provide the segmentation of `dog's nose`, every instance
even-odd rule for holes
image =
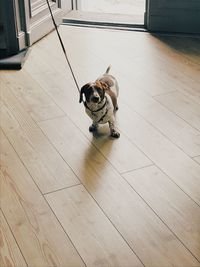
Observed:
[[[99,97],[97,96],[93,96],[92,99],[93,102],[97,103],[99,101]]]

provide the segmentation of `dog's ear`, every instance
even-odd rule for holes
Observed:
[[[83,100],[83,94],[85,94],[86,90],[90,87],[90,83],[85,84],[82,88],[81,88],[79,102],[80,104]]]

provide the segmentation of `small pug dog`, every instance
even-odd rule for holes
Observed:
[[[83,102],[84,104],[87,115],[91,118],[93,122],[89,129],[90,132],[94,132],[97,131],[98,125],[101,124],[109,123],[111,137],[118,138],[120,137],[120,133],[116,130],[115,123],[115,113],[118,109],[117,99],[119,92],[119,87],[116,79],[111,75],[109,73],[111,66],[109,66],[104,74],[98,78],[95,82],[91,82],[86,84],[81,88],[80,95],[79,103]],[[83,94],[85,97],[85,101],[83,101]]]

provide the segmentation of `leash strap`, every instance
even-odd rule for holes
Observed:
[[[53,23],[56,31],[64,54],[69,67],[73,78],[76,86],[80,94],[80,91],[78,83],[75,76],[71,65],[66,52],[62,39],[58,30],[58,28],[53,15],[49,2],[49,0],[46,0],[48,6],[48,10],[49,9],[52,20]]]

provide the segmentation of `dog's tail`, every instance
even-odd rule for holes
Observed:
[[[108,74],[111,68],[111,65],[109,65],[105,73],[106,74]]]

